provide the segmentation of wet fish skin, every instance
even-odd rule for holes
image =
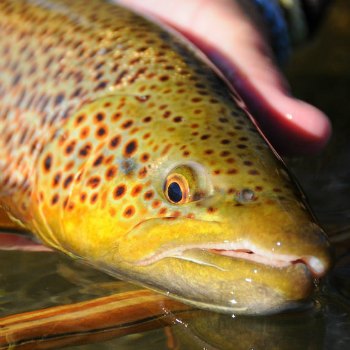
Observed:
[[[0,136],[0,177],[1,205],[15,221],[31,231],[47,245],[84,260],[119,277],[127,278],[197,306],[223,312],[270,313],[293,307],[308,296],[313,288],[313,278],[322,276],[328,269],[329,259],[327,238],[306,207],[303,196],[295,186],[284,166],[255,128],[241,102],[209,66],[204,62],[181,40],[123,8],[101,0],[84,1],[52,0],[5,0],[0,3]],[[181,204],[169,200],[167,187],[171,179],[180,184],[188,198]]]

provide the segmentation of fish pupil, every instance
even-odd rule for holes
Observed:
[[[171,201],[175,203],[179,203],[182,199],[183,198],[183,194],[180,185],[176,182],[172,182],[168,187],[168,197]]]

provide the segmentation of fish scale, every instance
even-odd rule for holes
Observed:
[[[75,257],[79,257],[116,276],[130,279],[198,306],[226,312],[237,308],[230,301],[233,297],[242,312],[253,313],[284,309],[293,300],[304,299],[311,289],[305,265],[323,275],[329,260],[325,236],[305,207],[303,197],[293,183],[283,165],[257,130],[239,98],[189,44],[126,9],[101,0],[84,1],[52,0],[5,0],[0,3],[0,50],[2,57],[0,64],[0,183],[1,205],[15,221],[31,231],[46,244]],[[181,198],[189,198],[182,204],[171,201],[168,182],[179,185]],[[293,280],[288,284],[281,269],[273,266],[287,259]],[[213,280],[213,287],[207,295],[202,289],[217,273],[215,269],[229,273]],[[253,287],[244,282],[255,268],[256,260],[260,271]],[[267,296],[260,302],[254,295],[262,290]],[[298,281],[301,290],[295,291],[292,281]],[[238,275],[234,277],[235,263],[240,266]],[[289,261],[305,261],[298,264]]]

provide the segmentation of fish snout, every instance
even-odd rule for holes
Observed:
[[[298,255],[301,257],[292,263],[300,262],[305,264],[308,268],[314,278],[320,278],[326,275],[329,270],[331,265],[331,261],[330,244],[326,234],[324,230],[316,223],[312,222],[306,230],[301,232],[298,236],[300,243],[296,240],[295,244],[298,245],[299,243],[299,251]]]
[[[238,206],[234,203],[226,203],[227,212],[223,215],[226,227],[225,231],[230,232],[231,237],[226,236],[227,243],[227,247],[220,251],[225,255],[235,256],[275,267],[299,264],[304,264],[314,278],[322,278],[330,268],[331,262],[330,246],[328,238],[325,232],[317,222],[307,208],[295,200],[275,201],[269,199],[264,201],[242,203]],[[249,198],[250,192],[244,195]]]

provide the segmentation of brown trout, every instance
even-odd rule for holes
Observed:
[[[1,0],[0,5],[0,180],[1,206],[16,223],[29,230],[45,244],[89,263],[120,278],[130,280],[196,306],[221,312],[255,314],[276,312],[296,306],[310,295],[316,278],[323,276],[330,265],[327,238],[308,210],[303,196],[288,174],[283,164],[260,134],[239,99],[189,44],[128,10],[104,0]]]

